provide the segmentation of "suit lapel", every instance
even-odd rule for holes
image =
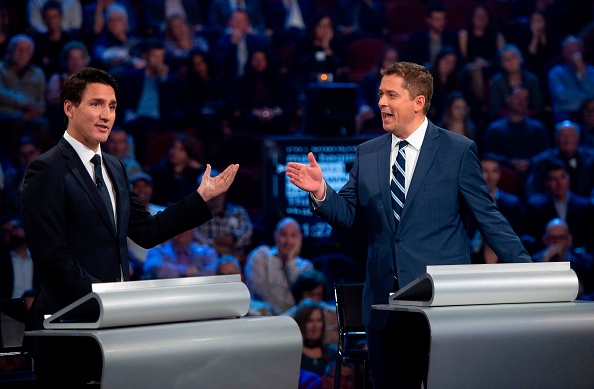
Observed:
[[[93,180],[76,152],[68,142],[63,138],[58,142],[58,147],[65,160],[66,163],[72,173],[77,179],[80,182],[81,186],[90,198],[92,202],[99,212],[106,225],[110,228],[115,238],[115,232],[113,224],[107,212],[108,211],[103,202]]]
[[[377,169],[378,185],[378,189],[379,187],[383,206],[387,219],[392,231],[395,231],[395,222],[393,213],[391,193],[389,184],[390,180],[390,167],[391,137],[392,135],[389,133],[384,136],[385,141],[380,146],[378,151],[375,155],[378,160],[371,162],[374,163]]]
[[[410,205],[413,201],[423,182],[439,148],[440,143],[438,142],[439,134],[436,126],[429,122],[419,155],[412,179],[407,194],[402,213],[402,219],[405,219]]]

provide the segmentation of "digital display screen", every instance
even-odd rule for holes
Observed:
[[[309,206],[309,194],[293,185],[286,176],[285,170],[288,162],[296,162],[308,164],[307,153],[312,152],[321,168],[325,180],[335,191],[339,191],[347,182],[349,178],[349,174],[354,162],[357,146],[374,136],[361,136],[334,138],[302,137],[281,137],[270,137],[264,138],[264,149],[265,157],[263,173],[264,183],[264,211],[283,217],[289,216],[294,218],[301,223],[304,238],[303,245],[305,250],[330,244],[332,229],[323,219],[311,213]]]

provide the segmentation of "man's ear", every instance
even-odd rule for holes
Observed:
[[[72,118],[73,116],[73,110],[74,106],[71,101],[67,100],[64,103],[64,111],[65,115],[69,118]]]
[[[415,113],[421,112],[423,109],[425,105],[426,98],[422,95],[417,95],[419,96],[414,97],[415,109]]]

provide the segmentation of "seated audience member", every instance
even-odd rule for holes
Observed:
[[[459,47],[458,38],[456,32],[447,28],[447,14],[445,4],[440,1],[433,1],[427,7],[424,20],[425,22],[425,28],[419,31],[414,32],[410,35],[402,56],[403,60],[420,64],[428,67],[435,62],[438,54],[444,47],[448,46],[454,48],[458,53]]]
[[[555,122],[570,119],[574,119],[580,108],[584,100],[594,98],[594,66],[585,62],[583,55],[584,51],[583,43],[581,39],[569,34],[562,42],[562,51],[563,63],[554,66],[550,69],[547,76]]]
[[[107,153],[108,153],[117,157],[122,161],[127,172],[128,176],[130,176],[143,170],[139,162],[134,158],[130,156],[130,141],[128,133],[120,126],[114,126],[105,144]]]
[[[240,11],[245,10],[252,26],[257,34],[266,34],[265,20],[261,4],[263,2],[256,0],[215,0],[210,3],[208,14],[208,28],[213,36],[220,36],[224,34],[230,19],[235,11]]]
[[[61,26],[64,31],[71,30],[79,31],[81,28],[83,19],[82,16],[82,5],[80,0],[60,0],[61,9],[62,15]],[[34,32],[47,32],[47,27],[44,21],[44,16],[43,14],[44,6],[49,0],[28,0],[28,4],[27,8],[28,14],[28,21],[31,28]]]
[[[128,21],[128,13],[125,7],[118,3],[114,3],[107,7],[105,11],[106,27],[94,41],[92,48],[92,58],[94,65],[111,73],[118,70],[122,67],[129,66],[138,66],[141,62],[138,47],[141,39],[130,31]]]
[[[563,162],[570,178],[572,192],[581,196],[594,198],[594,149],[580,145],[580,129],[577,123],[567,120],[555,124],[555,146],[552,147],[534,156],[531,161],[530,173],[526,181],[526,195],[532,195],[538,193],[542,193],[546,191],[545,182],[546,168],[551,160],[557,159]]]
[[[577,119],[578,123],[580,126],[580,145],[594,148],[594,99],[585,99],[580,109],[580,113]]]
[[[104,31],[106,24],[106,11],[109,6],[115,3],[118,3],[126,8],[128,19],[128,26],[132,34],[136,35],[138,32],[137,28],[138,24],[136,13],[132,0],[91,0],[86,2],[83,8],[83,23],[81,29],[85,42],[93,42],[96,36],[100,35]]]
[[[308,27],[305,35],[296,42],[293,54],[294,64],[294,85],[301,88],[301,83],[305,84],[316,81],[319,74],[331,74],[333,82],[343,82],[348,80],[348,69],[346,61],[346,46],[342,40],[341,36],[336,33],[333,20],[329,14],[325,13],[319,13],[312,20]]]
[[[145,262],[143,266],[143,279],[155,279],[206,276],[215,275],[217,266],[217,254],[213,247],[193,243],[192,239],[194,231],[191,229],[175,236],[168,241],[160,245],[148,250]]]
[[[182,16],[188,23],[192,32],[198,32],[203,30],[207,22],[205,12],[202,5],[205,2],[198,0],[183,0],[179,1],[165,0],[145,0],[142,6],[143,13],[144,31],[144,36],[162,36],[166,29],[166,22],[168,18],[176,14]]]
[[[6,206],[11,213],[20,214],[21,210],[21,196],[26,170],[30,163],[42,153],[42,150],[38,143],[31,137],[25,135],[19,139],[17,147],[17,157],[19,163],[5,170],[4,188],[6,197]]]
[[[69,42],[73,40],[80,40],[80,35],[78,31],[68,30],[63,30],[61,23],[63,18],[62,11],[62,4],[54,0],[49,0],[43,6],[42,11],[43,21],[47,29],[45,32],[35,33],[33,37],[35,44],[35,50],[32,62],[43,69],[45,75],[48,79],[52,74],[61,70],[60,61],[61,52],[64,46]]]
[[[523,59],[521,51],[514,44],[507,44],[499,50],[500,67],[500,71],[494,74],[489,83],[489,119],[492,120],[505,116],[508,110],[506,103],[506,97],[512,88],[519,86],[523,86],[527,89],[529,94],[528,111],[528,116],[533,117],[538,117],[543,111],[544,107],[540,85],[540,82],[537,76],[523,67]]]
[[[68,76],[76,73],[90,63],[90,57],[86,45],[82,42],[73,40],[64,45],[60,54],[61,69],[52,74],[47,81],[45,95],[47,106],[46,116],[50,122],[52,137],[56,140],[63,136],[65,128],[63,106],[60,101],[60,95],[63,89],[64,82]]]
[[[275,246],[271,247],[264,245],[257,247],[249,253],[244,270],[246,284],[253,297],[266,302],[271,305],[274,314],[279,315],[295,305],[295,300],[291,292],[291,286],[298,276],[300,274],[313,269],[313,265],[310,261],[299,256],[303,237],[299,223],[294,218],[286,217],[277,223],[274,233]]]
[[[142,57],[145,62],[145,66],[141,68],[129,68],[115,75],[120,87],[117,110],[118,117],[122,118],[118,121],[134,139],[138,160],[143,164],[146,151],[146,140],[147,132],[181,131],[182,115],[181,110],[173,107],[172,102],[174,93],[172,89],[173,75],[165,61],[165,49],[162,41],[158,39],[150,39],[143,43]]]
[[[362,79],[357,88],[356,101],[357,107],[356,124],[358,132],[383,131],[381,115],[379,107],[377,103],[379,86],[381,81],[381,70],[398,61],[399,55],[397,49],[393,46],[387,45],[380,54],[373,70]]]
[[[213,53],[215,62],[215,67],[220,75],[232,79],[243,75],[245,67],[249,60],[250,55],[256,50],[262,50],[271,53],[271,44],[269,38],[265,35],[252,29],[252,25],[247,11],[243,10],[234,10],[230,16],[228,22],[228,29],[215,41]]]
[[[225,255],[218,258],[217,262],[217,266],[216,275],[226,275],[241,274],[241,266],[238,260],[233,256],[229,255]],[[269,304],[261,300],[257,300],[252,297],[250,300],[250,306],[247,316],[269,316],[273,315],[271,308]]]
[[[301,369],[312,372],[320,376],[324,375],[326,367],[330,362],[336,360],[338,349],[337,344],[326,343],[324,333],[325,329],[324,312],[323,307],[318,303],[308,299],[299,303],[294,315],[294,318],[300,329],[303,341],[303,348],[301,360]]]
[[[188,60],[189,53],[194,50],[199,50],[205,52],[209,52],[209,46],[208,42],[205,38],[193,31],[187,20],[180,13],[169,16],[166,22],[165,37],[165,61],[171,68],[173,73],[177,74],[187,72],[186,68]]]
[[[527,237],[525,227],[525,213],[523,205],[519,197],[499,189],[498,185],[501,178],[501,168],[498,157],[492,154],[486,154],[481,157],[481,162],[482,172],[491,196],[502,214],[507,220],[514,231],[523,241],[525,245],[532,240]],[[471,220],[469,224],[468,230],[471,241],[471,258],[473,263],[497,263],[498,259],[496,255],[484,240],[480,232],[476,227],[475,223]]]
[[[223,138],[222,123],[227,116],[228,104],[231,94],[230,81],[217,73],[213,63],[212,55],[199,50],[192,50],[188,55],[187,73],[183,75],[178,74],[175,79],[173,88],[175,92],[176,106],[180,107],[186,120],[183,126],[197,136],[204,144],[207,150]]]
[[[430,71],[433,77],[433,82],[434,90],[430,108],[427,115],[429,119],[434,122],[440,121],[443,117],[448,96],[453,93],[460,90],[459,71],[458,67],[459,61],[458,53],[452,47],[444,47],[438,54],[434,63],[431,64]]]
[[[594,300],[594,259],[591,254],[583,250],[579,250],[573,247],[573,237],[566,222],[558,218],[555,218],[547,223],[545,233],[542,238],[545,248],[532,256],[533,262],[570,262],[570,267],[576,272],[580,285],[577,298],[584,300]]]
[[[291,290],[297,305],[296,305],[282,314],[294,317],[295,312],[299,303],[305,299],[309,299],[318,303],[324,308],[325,328],[326,343],[338,344],[338,329],[336,305],[324,301],[325,290],[328,286],[326,277],[322,272],[315,270],[310,270],[299,275],[291,286]]]
[[[232,104],[233,108],[233,115],[231,121],[232,128],[239,132],[249,132],[257,135],[284,134],[289,133],[296,118],[298,103],[297,93],[287,81],[280,74],[264,50],[256,50],[251,53],[244,73],[237,81],[234,88],[235,92]]]
[[[202,144],[192,136],[184,133],[175,136],[172,142],[167,155],[159,162],[149,168],[148,172],[154,180],[152,202],[159,205],[167,206],[182,199],[195,190],[197,180],[200,175],[205,169],[203,158]]]
[[[590,251],[594,246],[594,206],[590,199],[570,192],[570,177],[563,162],[557,159],[551,159],[545,167],[545,182],[546,192],[537,194],[529,197],[526,206],[526,225],[528,233],[535,238],[539,238],[545,233],[546,225],[552,219],[559,218],[566,222],[573,237],[574,247],[587,247]]]
[[[152,203],[151,200],[153,189],[153,181],[151,176],[144,172],[141,171],[134,174],[129,175],[129,180],[132,186],[133,191],[135,192],[139,200],[145,207],[147,211],[153,215],[160,211],[164,211],[165,207],[159,206]],[[144,263],[145,263],[148,250],[137,244],[129,238],[127,238],[127,244],[131,270],[130,268],[131,279],[136,280],[141,279]]]
[[[507,106],[509,111],[508,115],[492,122],[486,127],[483,143],[483,152],[491,152],[502,158],[502,162],[511,167],[523,178],[527,176],[531,158],[549,147],[549,136],[546,128],[542,122],[528,116],[529,91],[521,86],[512,89],[506,99]]]
[[[49,123],[43,115],[46,109],[45,94],[45,76],[42,70],[31,62],[35,47],[32,38],[24,34],[19,34],[12,37],[8,45],[5,60],[0,63],[0,129],[0,144],[9,149],[6,145],[11,145],[21,136],[25,134],[43,136],[49,133]]]
[[[35,275],[33,262],[28,250],[25,238],[25,233],[20,218],[14,215],[3,215],[0,219],[0,298],[19,298],[24,297],[26,293],[38,287],[37,281]]]
[[[388,41],[388,22],[385,2],[382,0],[338,0],[336,3],[337,25],[337,30],[343,37],[347,45],[357,39],[362,38],[374,38]]]
[[[470,108],[463,94],[460,92],[455,91],[446,97],[443,115],[441,119],[437,122],[439,126],[456,133],[467,137],[474,140],[475,136],[476,126],[471,117]]]
[[[207,203],[212,212],[213,218],[195,229],[194,240],[197,243],[214,247],[219,256],[227,255],[231,255],[240,260],[244,260],[247,253],[246,250],[250,245],[253,231],[253,227],[247,210],[242,206],[231,203],[227,201],[227,194],[225,193],[212,199]],[[213,177],[220,173],[214,169],[210,171]],[[198,185],[200,185],[203,174],[198,177]]]

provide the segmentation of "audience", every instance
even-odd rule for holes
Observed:
[[[4,215],[0,217],[0,293],[0,298],[18,298],[23,297],[30,291],[38,286],[36,281],[33,262],[27,248],[25,237],[25,233],[20,218],[13,215]]]
[[[433,82],[434,90],[430,108],[427,114],[429,119],[435,123],[439,122],[443,117],[445,112],[448,96],[460,90],[459,69],[458,65],[459,59],[458,54],[454,48],[446,46],[438,54],[434,62],[431,66],[430,71],[433,77]]]
[[[287,217],[277,223],[274,233],[275,246],[271,247],[264,245],[257,247],[249,253],[244,270],[246,284],[253,297],[266,302],[270,305],[274,314],[281,314],[296,304],[295,299],[291,292],[291,286],[300,274],[313,269],[313,265],[310,261],[299,256],[303,239],[302,231],[299,224],[295,219]]]
[[[105,144],[105,150],[110,154],[118,157],[125,167],[128,176],[131,176],[142,171],[142,167],[138,161],[132,156],[134,154],[130,152],[130,135],[120,126],[114,126]]]
[[[580,38],[571,35],[563,39],[562,46],[562,54],[563,62],[551,68],[548,73],[547,76],[555,122],[568,119],[573,119],[578,112],[582,104],[585,100],[594,98],[594,65],[589,64],[584,61],[584,52],[583,43]]]
[[[162,244],[148,250],[143,267],[142,279],[157,279],[186,277],[207,276],[216,274],[217,262],[217,254],[213,247],[203,245],[199,245],[193,242],[192,239],[194,233],[193,229],[179,234]]]
[[[201,5],[204,3],[199,0],[181,0],[177,1],[167,0],[146,0],[143,5],[143,18],[145,33],[146,36],[162,36],[166,29],[166,21],[171,17],[175,15],[179,15],[188,22],[191,31],[195,33],[204,29],[204,25],[206,21],[206,15]]]
[[[457,90],[446,96],[446,100],[442,117],[436,122],[439,126],[451,131],[475,140],[476,126],[471,118],[470,108],[463,94]]]
[[[186,66],[189,54],[192,50],[200,50],[204,52],[209,52],[209,45],[206,39],[202,36],[197,34],[192,28],[188,21],[180,14],[175,14],[167,18],[165,30],[165,61],[172,69],[173,73],[184,72],[188,70],[184,68]]]
[[[16,148],[17,154],[17,163],[4,171],[4,188],[6,195],[6,205],[10,212],[20,215],[21,211],[21,196],[26,170],[30,163],[41,154],[42,150],[37,141],[32,136],[24,135],[19,140]]]
[[[83,22],[82,13],[82,5],[80,0],[59,0],[62,10],[62,16],[61,25],[63,30],[73,30],[80,31]],[[43,8],[46,3],[52,0],[28,0],[28,4],[27,8],[29,25],[34,32],[47,32],[47,27],[43,21]]]
[[[193,239],[197,243],[214,247],[219,256],[232,256],[241,261],[245,261],[246,251],[251,244],[251,240],[253,231],[253,227],[247,210],[242,206],[231,203],[227,201],[227,193],[224,193],[212,199],[207,203],[213,215],[212,219],[196,228]],[[214,169],[210,171],[213,177],[220,173]],[[198,185],[200,185],[203,175],[202,173],[198,179]]]
[[[546,191],[545,183],[546,169],[551,160],[559,160],[563,162],[571,180],[571,191],[581,196],[594,198],[594,149],[589,147],[580,145],[580,129],[576,122],[565,120],[556,124],[555,129],[555,145],[534,156],[531,161],[530,166],[530,173],[526,180],[526,191],[527,195],[532,195],[538,193],[542,193]]]
[[[566,222],[559,218],[555,218],[547,223],[545,233],[542,237],[542,240],[545,248],[532,256],[533,262],[570,262],[570,266],[575,272],[578,278],[580,284],[577,298],[583,300],[594,300],[594,259],[591,254],[579,249],[573,248],[573,237]]]

